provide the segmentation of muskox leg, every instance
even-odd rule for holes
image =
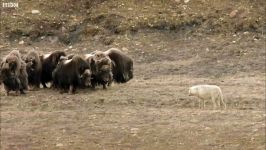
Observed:
[[[74,87],[75,86],[71,85],[69,87],[69,92],[67,93],[72,94],[74,93]]]
[[[107,86],[111,86],[112,85],[112,81],[108,82]]]
[[[46,84],[43,80],[42,82],[43,88],[47,88]]]
[[[20,79],[16,78],[16,82],[17,82],[19,88],[20,94],[27,94],[24,92],[24,88],[25,90],[28,85],[23,85],[23,84]],[[17,91],[16,90],[16,92],[17,92]]]
[[[35,80],[34,83],[34,88],[40,88],[40,77],[37,75],[34,80]]]
[[[20,89],[20,94],[26,94],[23,89]]]
[[[11,91],[7,90],[6,91],[6,96],[9,96],[9,92]]]
[[[103,85],[103,89],[106,90],[107,89],[107,85],[105,83],[101,84]]]
[[[91,83],[92,86],[91,86],[94,91],[96,88],[96,83],[94,82]]]
[[[111,86],[113,81],[113,76],[111,72],[109,75],[109,80],[107,85],[110,86]]]

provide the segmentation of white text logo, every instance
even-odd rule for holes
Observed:
[[[2,3],[2,7],[5,8],[17,8],[18,7],[18,3],[9,2],[7,3]]]

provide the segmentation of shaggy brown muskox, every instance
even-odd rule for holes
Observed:
[[[112,48],[104,52],[112,61],[113,62],[112,71],[114,80],[118,83],[124,83],[128,81],[133,78],[133,60],[118,49],[116,48]]]
[[[41,81],[42,65],[38,52],[37,52],[33,50],[31,50],[26,56],[25,61],[27,65],[26,64],[26,69],[28,74],[28,78],[29,84],[30,86],[34,86],[35,88],[39,88]]]
[[[92,73],[92,88],[95,88],[99,84],[103,86],[103,89],[106,89],[106,85],[110,85],[111,84],[113,80],[112,69],[112,63],[111,59],[102,52],[100,51],[96,51],[91,54],[87,54],[84,56],[86,61],[90,64],[90,66]]]
[[[56,67],[61,56],[66,56],[65,52],[61,51],[54,51],[56,52],[52,52],[52,53],[40,56],[41,64],[42,62],[42,67],[41,82],[44,88],[47,88],[46,84],[47,82],[51,82],[52,80],[52,73],[53,71]]]
[[[23,89],[28,89],[28,76],[26,70],[26,65],[24,61],[21,58],[19,51],[15,50],[13,50],[4,58],[1,64],[1,75],[2,81],[4,84],[7,94],[8,96],[9,91],[14,90],[16,91],[19,90],[21,91],[21,94],[25,94],[24,93]]]
[[[54,70],[52,74],[53,78],[53,84],[57,87],[63,90],[64,93],[67,90],[69,90],[69,93],[72,94],[76,91],[76,88],[84,82],[85,86],[89,84],[87,83],[91,81],[90,80],[91,79],[84,76],[89,75],[88,71],[85,70],[90,69],[90,67],[89,65],[82,57],[78,56],[73,56],[73,58],[71,59],[62,59],[64,57],[62,57],[55,70]],[[86,80],[86,81],[81,81],[84,80]],[[88,79],[88,81],[85,79]]]
[[[23,89],[22,85],[19,79],[9,68],[5,66],[1,70],[1,75],[2,81],[4,84],[4,88],[6,92],[7,97],[8,96],[10,91],[16,91],[17,94],[19,90],[21,94],[25,94],[24,90]]]

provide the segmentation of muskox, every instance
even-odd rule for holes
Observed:
[[[25,62],[21,59],[21,56],[18,50],[13,50],[5,57],[1,63],[1,79],[4,84],[5,89],[7,93],[8,96],[10,90],[11,91],[16,91],[20,90],[21,94],[25,94],[24,89],[27,90],[28,88],[28,76],[26,70],[26,66]]]
[[[82,83],[83,81],[85,85],[89,85],[91,78],[86,76],[90,74],[87,70],[91,69],[90,68],[89,64],[81,57],[79,56],[73,56],[73,58],[71,59],[66,59],[63,57],[61,57],[61,59],[56,68],[53,72],[52,74],[53,78],[53,84],[57,87],[63,90],[62,92],[65,92],[67,89],[70,94],[73,94],[78,86],[84,84]]]
[[[6,92],[7,97],[8,96],[10,91],[16,91],[17,94],[19,90],[21,94],[25,94],[25,93],[23,89],[22,85],[19,79],[15,74],[15,73],[11,71],[8,67],[3,67],[1,70],[1,78],[3,79],[1,79],[4,85],[4,88]]]
[[[31,52],[30,50],[26,56],[25,60],[26,64],[26,68],[28,75],[28,79],[29,85],[34,87],[35,88],[39,88],[41,82],[42,66],[42,65],[38,52],[34,51],[36,50],[31,50]]]
[[[85,55],[85,59],[90,65],[90,66],[92,73],[92,86],[93,90],[96,86],[97,85],[102,85],[104,90],[107,86],[111,84],[113,80],[112,69],[112,62],[110,58],[102,52],[100,51],[96,51],[91,54],[87,54]]]
[[[52,52],[52,53],[40,56],[40,58],[42,65],[41,82],[44,88],[47,88],[46,83],[51,82],[52,80],[52,73],[53,71],[56,67],[61,56],[66,56],[66,53],[62,51],[54,51],[56,52]]]
[[[112,48],[104,52],[112,61],[113,62],[112,65],[113,65],[112,67],[113,79],[118,83],[125,83],[129,81],[129,80],[133,78],[133,60],[118,49],[116,48]]]

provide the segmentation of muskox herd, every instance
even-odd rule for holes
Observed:
[[[118,49],[112,48],[104,52],[100,51],[94,51],[94,52],[82,55],[76,55],[74,54],[68,55],[63,51],[55,51],[48,54],[40,55],[37,51],[33,50],[29,51],[23,58],[18,50],[11,51],[8,55],[3,58],[0,64],[0,84],[3,84],[7,95],[9,95],[10,91],[14,91],[18,94],[25,94],[25,90],[38,88],[42,85],[43,88],[47,88],[47,84],[51,82],[50,87],[59,89],[61,93],[67,92],[71,94],[75,93],[77,88],[86,88],[88,87],[94,89],[98,86],[103,86],[104,90],[113,83],[111,82],[124,83],[133,78],[133,62],[131,58]]]

